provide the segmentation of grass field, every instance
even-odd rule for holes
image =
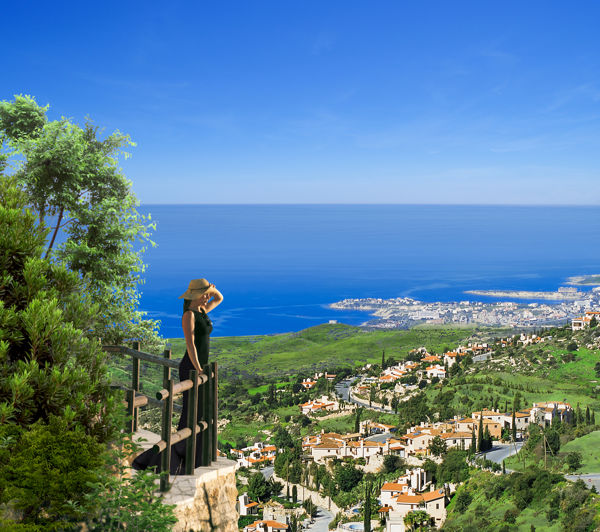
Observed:
[[[581,453],[583,458],[583,463],[581,468],[577,470],[577,473],[600,473],[600,431],[596,431],[566,443],[561,449],[561,453],[575,452],[577,451]]]

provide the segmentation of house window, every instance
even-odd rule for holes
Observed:
[[[439,503],[436,504],[436,509],[439,509]]]

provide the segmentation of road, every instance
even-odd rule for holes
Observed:
[[[373,406],[369,407],[368,405],[358,401],[350,397],[350,390],[351,384],[359,377],[352,377],[341,381],[335,385],[335,390],[337,395],[347,403],[351,402],[359,406],[371,409],[377,411],[391,413],[391,411],[383,408]]]
[[[315,518],[315,522],[307,529],[313,532],[328,532],[329,528],[328,527],[329,523],[334,519],[334,515],[328,510],[322,507],[318,506],[318,512]],[[262,469],[261,472],[267,480],[271,478],[274,472],[274,468],[271,466]]]
[[[524,442],[517,442],[514,444],[504,444],[496,443],[491,450],[486,453],[482,453],[480,456],[499,464],[502,464],[502,461],[512,455],[519,451],[524,444]]]
[[[579,479],[583,480],[589,489],[593,484],[600,493],[600,473],[588,473],[590,474],[566,475],[565,474],[565,478],[569,480],[576,481]]]

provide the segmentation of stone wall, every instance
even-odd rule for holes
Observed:
[[[237,465],[234,461],[219,457],[217,461],[208,467],[197,468],[194,475],[180,475],[171,477],[172,486],[165,496],[165,504],[176,504],[175,514],[179,522],[173,528],[174,532],[204,531],[231,532],[237,532],[239,515],[236,506],[238,494],[236,486],[235,472]]]

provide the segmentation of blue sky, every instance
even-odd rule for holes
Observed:
[[[80,122],[87,115],[107,131],[117,129],[130,134],[137,145],[123,167],[142,203],[433,203],[600,204],[599,146],[600,142],[600,5],[596,2],[521,1],[517,2],[434,2],[283,1],[271,2],[56,2],[14,2],[1,8],[0,37],[3,52],[0,100],[20,92],[34,95],[40,104],[51,104],[50,117],[68,116]]]

